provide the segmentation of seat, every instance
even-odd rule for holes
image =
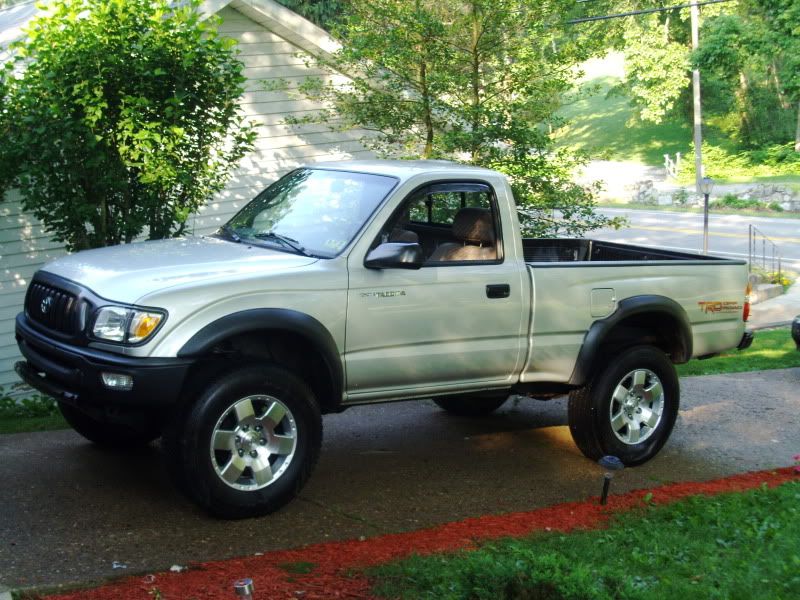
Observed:
[[[452,227],[452,235],[460,243],[447,243],[439,245],[428,260],[432,262],[461,261],[483,261],[496,260],[497,256],[495,231],[493,218],[490,210],[476,207],[466,207],[461,209],[456,213]]]

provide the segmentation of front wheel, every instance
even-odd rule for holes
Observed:
[[[669,438],[678,414],[680,392],[678,379],[674,366],[662,351],[652,346],[637,346],[627,350],[612,360],[592,378],[586,386],[570,393],[568,410],[570,431],[576,444],[586,457],[596,460],[605,455],[617,455],[627,466],[645,463],[657,454]]]
[[[223,518],[246,518],[270,513],[284,505],[296,495],[308,479],[319,455],[322,431],[320,410],[309,387],[290,371],[274,365],[255,365],[238,369],[211,383],[184,413],[177,415],[168,431],[166,447],[172,450],[165,457],[172,473],[180,473],[179,486],[198,504],[216,516]]]

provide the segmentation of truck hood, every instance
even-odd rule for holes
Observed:
[[[86,287],[106,299],[126,303],[135,303],[145,295],[174,286],[223,278],[246,276],[251,273],[255,276],[309,265],[319,259],[208,237],[189,237],[184,238],[136,243],[80,252],[54,261],[43,267],[44,271],[66,278]]]

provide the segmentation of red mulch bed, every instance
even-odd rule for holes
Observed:
[[[710,495],[752,489],[763,484],[774,487],[798,476],[794,466],[775,470],[747,473],[709,482],[693,482],[673,484],[611,497],[607,506],[599,506],[597,497],[586,501],[562,504],[533,511],[467,519],[413,532],[384,535],[366,540],[322,543],[292,550],[270,552],[260,556],[192,564],[188,570],[180,573],[167,572],[123,579],[98,588],[48,597],[63,600],[153,599],[160,597],[166,600],[216,598],[234,598],[232,583],[239,578],[252,577],[254,584],[255,600],[371,598],[369,582],[358,570],[413,554],[425,554],[473,547],[477,541],[510,536],[523,536],[539,530],[567,531],[602,526],[612,514],[642,505],[645,495],[652,494],[651,502],[665,504],[693,495]],[[313,570],[307,574],[292,574],[277,565],[313,563]]]

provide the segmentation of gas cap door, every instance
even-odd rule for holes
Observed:
[[[615,290],[612,288],[594,288],[591,293],[591,317],[604,317],[610,314],[615,310],[616,304]]]

